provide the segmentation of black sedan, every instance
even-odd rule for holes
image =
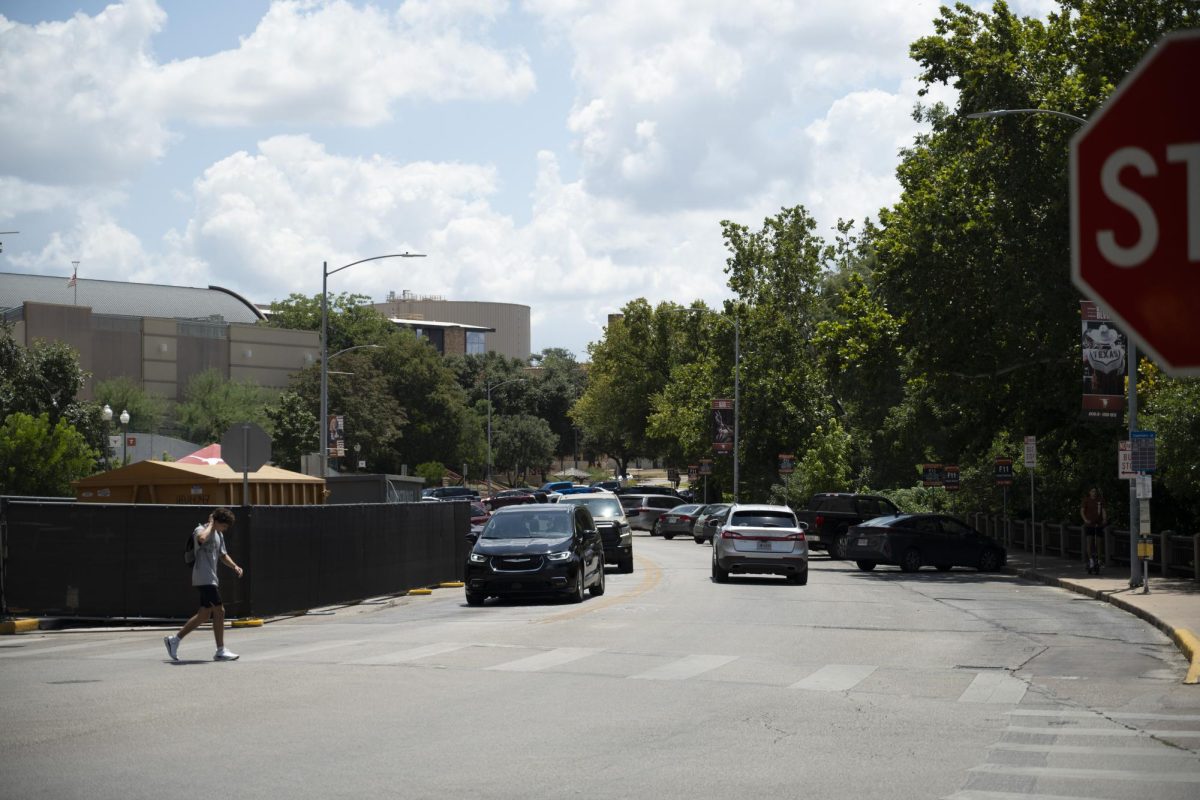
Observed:
[[[465,595],[468,605],[481,606],[487,597],[538,594],[558,594],[574,602],[581,602],[587,589],[596,597],[605,592],[604,553],[601,536],[590,512],[585,505],[556,505],[536,504],[505,507],[495,512],[483,529],[468,556],[466,567]]]
[[[850,528],[846,536],[847,559],[855,561],[860,570],[870,571],[880,564],[898,565],[904,572],[915,572],[925,565],[931,565],[944,572],[955,566],[971,567],[983,571],[996,570],[1006,563],[1006,549],[956,518],[935,514],[901,514],[875,518]]]

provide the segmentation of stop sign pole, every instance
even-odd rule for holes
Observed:
[[[1072,279],[1084,295],[1102,304],[1133,340],[1171,376],[1200,375],[1200,314],[1196,313],[1200,289],[1200,105],[1195,96],[1195,81],[1200,72],[1200,30],[1184,30],[1166,35],[1121,82],[1110,97],[1073,138],[1070,147]]]

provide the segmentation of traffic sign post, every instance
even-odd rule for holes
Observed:
[[[1024,465],[1029,469],[1030,481],[1030,516],[1032,547],[1032,561],[1033,569],[1037,570],[1038,550],[1038,544],[1035,509],[1035,483],[1034,479],[1037,461],[1036,436],[1024,436]]]
[[[1172,376],[1200,375],[1200,315],[1195,312],[1196,297],[1200,297],[1200,105],[1192,96],[1188,76],[1200,75],[1200,29],[1167,34],[1128,74],[1097,113],[1072,139],[1070,150],[1072,277],[1080,292],[1104,305],[1126,332]]]
[[[272,458],[272,444],[270,436],[257,424],[250,422],[234,423],[221,438],[221,457],[233,470],[243,472],[242,505],[249,505],[248,490],[248,472],[255,472]]]

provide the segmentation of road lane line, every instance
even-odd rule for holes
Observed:
[[[355,665],[385,665],[407,663],[429,657],[451,652],[469,647],[469,644],[457,643],[437,643],[375,656],[343,662],[339,663]]]
[[[1086,797],[1024,793],[971,790],[963,790],[947,796],[941,800],[1096,800],[1091,796]]]
[[[636,557],[638,566],[643,577],[639,585],[630,591],[617,595],[607,595],[600,598],[591,598],[571,610],[551,615],[540,620],[536,624],[544,624],[574,619],[589,613],[619,604],[653,590],[661,581],[663,572],[657,563],[641,555]]]
[[[1151,713],[1092,711],[1068,710],[1061,711],[1030,709],[1015,709],[1009,711],[1009,715],[1018,716],[1049,717],[1075,717],[1121,719],[1135,719],[1157,720],[1200,721],[1200,715],[1194,714],[1173,714]]]
[[[815,691],[848,691],[872,674],[878,667],[874,665],[851,665],[831,664],[824,666],[803,679],[789,686],[790,689],[799,689]]]
[[[685,680],[715,669],[736,660],[738,656],[697,654],[687,656],[629,677],[636,679],[651,680]]]
[[[1039,753],[1051,755],[1059,754],[1066,755],[1080,755],[1159,758],[1179,758],[1194,759],[1195,755],[1189,751],[1176,749],[1162,744],[1152,747],[1111,747],[1072,745],[1054,745],[1024,744],[1001,742],[989,746],[990,749],[1017,752]]]
[[[980,672],[958,699],[958,702],[975,703],[1017,704],[1023,699],[1028,688],[1026,683],[1004,672]]]
[[[1189,738],[1200,737],[1200,731],[1175,730],[1165,729],[1152,730],[1120,728],[1050,728],[1010,726],[1005,732],[1039,734],[1061,736],[1087,736],[1120,737],[1153,736]]]
[[[581,648],[563,647],[520,659],[485,668],[489,670],[515,672],[533,672],[551,668],[589,657],[603,650],[596,648]]]
[[[265,652],[248,655],[248,660],[260,661],[284,658],[338,648],[363,644],[367,640],[329,640],[310,644],[278,647]]]

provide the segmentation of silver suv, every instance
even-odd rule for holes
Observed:
[[[731,573],[754,573],[784,575],[791,584],[806,585],[808,577],[808,545],[804,532],[806,526],[798,522],[792,510],[786,506],[737,504],[732,506],[713,534],[712,579],[718,583],[727,583]]]

